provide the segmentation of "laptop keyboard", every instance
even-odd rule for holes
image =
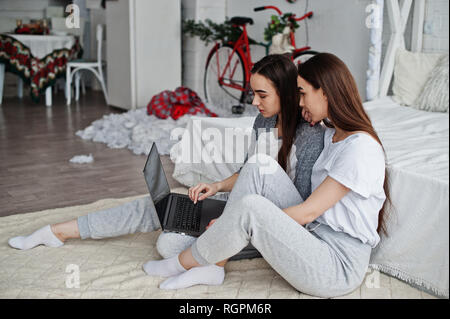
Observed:
[[[198,200],[196,205],[188,198],[178,197],[177,199],[176,206],[175,227],[178,229],[183,229],[198,232],[200,229],[200,222],[202,202]]]

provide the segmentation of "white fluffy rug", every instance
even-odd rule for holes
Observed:
[[[147,276],[142,269],[142,264],[151,259],[161,259],[155,247],[159,232],[142,233],[101,240],[69,240],[61,248],[50,248],[42,246],[26,251],[11,249],[6,241],[13,236],[29,234],[42,226],[72,219],[90,212],[115,206],[137,198],[105,199],[86,205],[53,209],[33,213],[14,215],[0,218],[0,298],[170,298],[239,298],[315,298],[297,291],[282,278],[262,259],[231,261],[226,266],[225,282],[219,286],[195,286],[190,288],[172,291],[159,290],[158,286],[165,278]],[[361,287],[343,298],[426,298],[431,297],[395,279],[379,273],[370,272]],[[181,193],[186,193],[186,188],[172,190]]]
[[[173,129],[178,127],[185,128],[188,121],[192,115],[185,115],[176,120],[171,118],[161,119],[153,115],[148,115],[146,107],[141,109],[133,110],[120,114],[111,114],[105,115],[100,119],[95,121],[89,126],[82,130],[77,131],[75,134],[86,140],[105,143],[110,148],[128,148],[136,155],[149,153],[152,142],[155,142],[159,152],[162,155],[168,155],[171,147],[179,140],[172,139],[170,134]],[[208,109],[215,113],[220,117],[230,117],[253,116],[257,116],[257,109],[253,106],[247,105],[245,111],[242,115],[237,115],[225,110],[207,104]],[[201,114],[195,116],[206,116]]]

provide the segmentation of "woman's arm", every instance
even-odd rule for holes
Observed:
[[[328,176],[307,199],[307,200],[300,204],[283,209],[286,214],[298,222],[299,224],[304,225],[313,221],[338,202],[351,190],[329,176]]]
[[[224,180],[215,183],[213,184],[217,184],[218,188],[218,191],[223,192],[230,192],[232,189],[239,175],[239,173],[234,173],[233,175],[229,177]]]

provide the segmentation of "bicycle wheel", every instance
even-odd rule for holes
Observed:
[[[208,58],[205,69],[204,82],[204,89],[206,101],[216,107],[228,112],[236,105],[242,104],[246,93],[246,72],[243,60],[240,54],[236,50],[233,54],[233,48],[229,45],[220,45],[212,50]],[[223,83],[219,83],[219,77],[224,74]],[[230,62],[228,67],[226,66],[230,57]]]
[[[315,51],[309,50],[306,51],[298,52],[299,53],[294,53],[293,61],[297,67],[302,63],[303,63],[313,56],[319,53]]]

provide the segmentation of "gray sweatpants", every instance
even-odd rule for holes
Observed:
[[[331,297],[346,294],[357,288],[363,281],[370,259],[371,247],[343,232],[336,232],[326,225],[313,222],[303,227],[285,214],[281,209],[301,203],[303,200],[292,181],[283,169],[270,156],[264,156],[265,168],[269,162],[275,169],[265,173],[258,161],[249,159],[242,169],[229,197],[223,213],[213,225],[198,238],[171,233],[162,233],[157,242],[157,250],[165,258],[172,256],[191,246],[194,258],[201,264],[213,264],[235,255],[250,243],[255,247],[272,267],[276,271],[294,287],[301,292],[322,297]],[[152,202],[146,197],[134,201],[115,208],[89,214],[78,219],[81,238],[102,238],[138,232],[146,232],[158,229],[160,225]]]
[[[81,239],[98,239],[114,237],[142,232],[143,233],[155,231],[161,228],[153,202],[149,197],[143,197],[109,209],[107,209],[90,213],[77,218],[79,231]],[[176,255],[191,246],[197,238],[192,236],[169,232],[162,232],[158,238],[156,246],[159,253],[163,258],[169,258]],[[221,200],[226,200],[228,193],[209,197]]]
[[[79,231],[81,239],[98,239],[114,237],[131,234],[139,232],[151,232],[160,229],[161,227],[153,202],[149,197],[142,197],[122,205],[90,213],[77,218]],[[158,238],[156,246],[159,253],[163,258],[169,258],[178,254],[191,246],[197,238],[192,236],[169,232],[162,232]],[[209,197],[214,199],[226,201],[230,193],[222,193]]]

